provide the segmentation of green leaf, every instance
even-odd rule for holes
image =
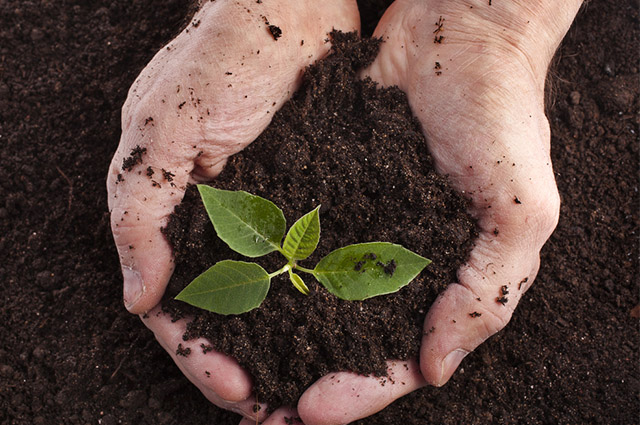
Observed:
[[[305,295],[309,295],[309,289],[306,285],[301,277],[295,273],[294,273],[290,270],[289,269],[289,274],[291,282],[292,282],[296,289],[297,289],[302,293]]]
[[[290,229],[285,238],[283,245],[283,254],[290,260],[303,260],[313,253],[317,246],[320,235],[319,205],[317,208],[300,218]]]
[[[229,191],[217,189],[204,185],[197,186],[210,219],[213,224],[217,234],[230,248],[239,253],[248,257],[258,257],[280,249],[280,244],[286,229],[286,222],[282,211],[273,203],[263,198],[241,191]]]
[[[363,300],[371,297],[395,292],[412,281],[431,261],[416,254],[398,245],[382,242],[375,242],[352,245],[335,250],[322,259],[316,266],[313,273],[316,278],[328,291],[342,299],[349,300]]]
[[[217,263],[195,279],[177,295],[176,299],[206,310],[224,315],[239,314],[249,311],[259,306],[265,298],[270,286],[270,278],[267,272],[260,266],[253,263],[226,260]]]

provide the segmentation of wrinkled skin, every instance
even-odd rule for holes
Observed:
[[[267,418],[261,408],[258,419],[269,425],[284,424],[284,417],[300,416],[307,425],[347,423],[379,411],[394,400],[426,384],[444,385],[467,354],[507,324],[518,302],[539,271],[539,251],[557,224],[560,203],[549,154],[550,134],[543,107],[545,77],[550,60],[580,7],[581,1],[519,0],[510,2],[410,0],[397,0],[386,12],[374,34],[384,39],[379,57],[363,74],[384,85],[397,85],[407,93],[412,110],[421,123],[438,171],[449,175],[453,186],[471,198],[471,214],[478,219],[481,232],[468,262],[458,271],[458,282],[453,282],[431,307],[425,321],[425,331],[419,359],[406,362],[389,361],[389,372],[397,383],[380,386],[377,380],[342,372],[339,379],[322,378],[304,393],[296,411],[283,406]],[[206,4],[193,20],[200,23],[184,31],[154,58],[133,86],[123,110],[123,134],[107,180],[113,232],[123,268],[125,306],[134,313],[150,312],[144,321],[186,375],[215,404],[244,414],[243,424],[255,423],[250,377],[233,360],[215,352],[202,354],[199,341],[182,342],[185,321],[173,323],[157,307],[172,271],[171,251],[160,232],[174,206],[181,201],[187,181],[209,180],[218,175],[227,158],[253,141],[268,124],[274,111],[293,93],[300,81],[300,70],[327,53],[326,34],[333,28],[349,31],[359,27],[355,1],[329,0],[321,3],[306,0],[220,1]],[[137,145],[146,149],[142,164],[123,172],[123,161]],[[260,14],[284,31],[275,42]],[[189,357],[177,357],[174,350],[180,342],[193,350]],[[148,166],[152,167],[158,188],[145,173]],[[172,183],[162,178],[162,169],[174,174]],[[507,302],[496,301],[504,295]]]

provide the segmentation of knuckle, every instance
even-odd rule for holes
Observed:
[[[115,243],[119,247],[122,245],[128,245],[132,235],[132,230],[138,227],[134,217],[135,214],[127,210],[120,208],[115,208],[111,213],[111,225]]]
[[[496,220],[506,227],[513,229],[513,232],[521,234],[528,231],[539,236],[541,239],[546,240],[551,234],[557,225],[559,219],[560,207],[560,196],[554,183],[549,185],[533,187],[527,189],[523,188],[517,191],[518,195],[510,195],[504,199],[502,207],[496,213]]]
[[[511,309],[501,309],[497,310],[489,307],[487,310],[487,314],[485,319],[483,323],[486,330],[486,335],[490,336],[496,333],[505,328],[510,321],[512,316],[513,310]]]
[[[544,194],[536,193],[532,199],[532,205],[527,208],[527,216],[530,217],[531,226],[543,234],[545,239],[548,238],[557,225],[559,219],[560,203],[559,195],[557,190],[554,186],[553,190],[544,192]]]

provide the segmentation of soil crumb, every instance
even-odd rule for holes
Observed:
[[[146,148],[141,148],[140,146],[136,146],[130,153],[130,156],[123,160],[122,171],[130,171],[138,164],[142,164],[142,156],[147,152]]]

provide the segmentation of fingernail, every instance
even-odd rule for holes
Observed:
[[[444,359],[442,363],[442,369],[441,376],[436,386],[441,386],[445,384],[453,374],[458,367],[461,362],[470,352],[462,349],[456,349],[448,354]]]
[[[124,283],[123,290],[123,295],[125,307],[129,310],[131,310],[143,295],[144,291],[144,287],[140,273],[125,265],[122,269]]]

